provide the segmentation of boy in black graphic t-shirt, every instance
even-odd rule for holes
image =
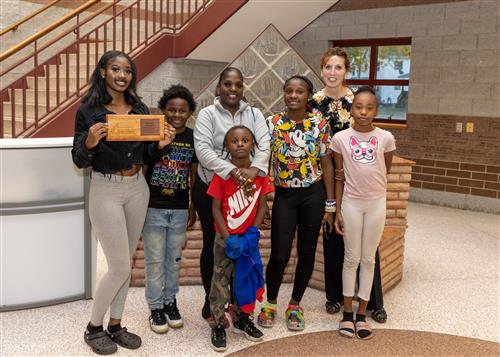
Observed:
[[[158,105],[165,115],[167,120],[176,130],[176,135],[172,143],[162,151],[160,160],[150,163],[147,170],[146,177],[150,190],[150,201],[143,231],[144,250],[146,271],[146,299],[152,314],[149,319],[151,329],[157,333],[166,333],[169,327],[178,328],[184,325],[176,303],[176,295],[179,290],[179,273],[183,246],[186,238],[186,228],[193,225],[196,219],[194,206],[190,205],[190,189],[193,185],[196,171],[197,161],[194,148],[193,130],[186,127],[186,122],[195,110],[196,106],[192,93],[182,85],[175,85],[164,91]]]

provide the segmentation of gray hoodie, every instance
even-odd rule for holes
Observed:
[[[199,177],[207,184],[212,180],[214,172],[224,179],[228,178],[232,170],[236,167],[228,160],[224,159],[227,153],[222,154],[223,148],[223,140],[228,130],[236,125],[243,125],[248,127],[255,135],[257,142],[255,149],[255,156],[253,157],[251,166],[259,169],[259,175],[267,175],[270,155],[270,140],[266,122],[264,117],[260,110],[256,108],[252,108],[248,103],[240,100],[240,107],[233,117],[230,112],[223,107],[220,102],[219,97],[214,98],[214,104],[202,109],[199,113],[194,128],[194,142],[196,155],[199,161],[198,170]]]

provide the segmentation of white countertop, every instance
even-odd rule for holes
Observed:
[[[55,138],[31,138],[9,139],[0,139],[0,149],[15,149],[34,148],[38,148],[67,147],[73,145],[73,137],[57,137]]]

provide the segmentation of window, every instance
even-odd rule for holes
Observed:
[[[361,85],[370,85],[376,90],[379,107],[379,111],[377,121],[385,122],[406,121],[408,98],[408,91],[410,71],[411,38],[396,38],[392,39],[343,40],[333,41],[333,46],[342,47],[347,53],[351,61],[351,73],[347,80],[347,84],[354,90]]]

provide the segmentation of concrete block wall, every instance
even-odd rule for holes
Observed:
[[[448,1],[416,0],[411,1],[395,0],[376,1],[341,1],[292,38],[290,42],[313,68],[318,72],[321,53],[335,40],[378,38],[411,37],[412,41],[407,127],[399,129],[390,128],[396,137],[400,156],[413,160],[437,160],[453,162],[459,165],[478,164],[496,167],[500,165],[500,158],[497,154],[500,150],[500,6],[499,0]],[[441,185],[423,187],[414,182],[411,197],[417,201],[461,208],[500,213],[498,185],[477,177],[480,190],[468,189],[467,194],[448,191]],[[474,130],[471,134],[465,130],[467,122],[474,124]],[[462,123],[463,131],[457,132],[456,123]],[[421,170],[420,165],[415,165],[414,170]],[[449,178],[446,171],[443,177]]]
[[[196,97],[203,88],[216,77],[219,73],[226,65],[226,63],[220,62],[180,59],[168,59],[138,83],[138,93],[143,97],[143,101],[151,108],[156,108],[158,101],[162,95],[163,90],[174,84],[182,84],[188,88]]]

